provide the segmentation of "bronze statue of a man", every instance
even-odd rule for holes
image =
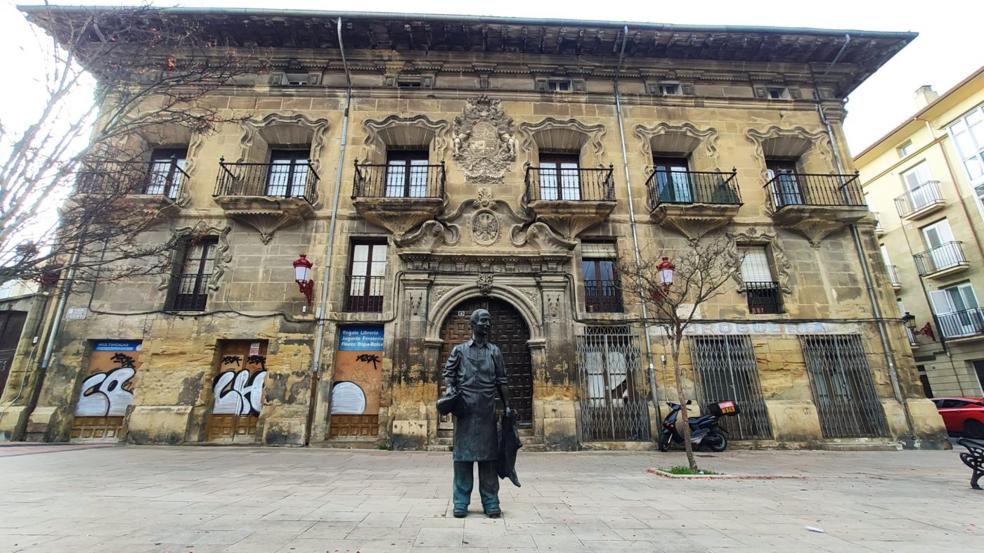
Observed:
[[[449,391],[458,391],[460,404],[454,424],[453,481],[453,515],[458,518],[466,516],[474,481],[473,463],[478,462],[480,494],[485,514],[493,518],[499,517],[501,513],[498,495],[499,485],[497,470],[498,443],[495,408],[495,394],[497,389],[503,401],[507,416],[512,416],[507,377],[502,354],[499,348],[488,341],[492,322],[490,313],[484,309],[477,309],[471,315],[472,339],[454,347],[447,361],[443,374]]]

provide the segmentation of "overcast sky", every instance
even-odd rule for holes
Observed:
[[[782,26],[917,32],[921,35],[857,89],[849,98],[846,131],[850,148],[855,155],[917,110],[913,92],[921,85],[929,84],[942,93],[984,64],[981,23],[984,18],[984,2],[977,0],[896,1],[829,0],[808,2],[760,0],[709,0],[674,2],[633,2],[621,0],[578,2],[499,0],[484,3],[443,0],[367,0],[341,2],[330,0],[184,0],[180,2],[153,2],[162,6],[281,8],[348,11],[372,11],[509,16],[689,24]],[[32,79],[43,60],[34,55],[34,39],[27,25],[10,0],[4,0],[0,16],[0,57],[6,78],[4,102],[0,102],[0,118],[9,129],[29,121],[32,113]],[[138,2],[69,0],[63,4],[133,4]],[[11,80],[16,74],[29,76],[19,84]],[[20,0],[27,5],[42,1]]]

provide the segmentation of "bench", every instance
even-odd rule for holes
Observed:
[[[968,451],[960,454],[960,459],[969,467],[973,470],[971,481],[971,488],[978,490],[982,489],[978,483],[979,479],[984,475],[984,441],[968,438],[958,440],[959,444],[967,448]]]

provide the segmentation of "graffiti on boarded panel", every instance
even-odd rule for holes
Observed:
[[[213,413],[244,416],[259,415],[262,405],[262,391],[266,374],[265,363],[266,357],[258,353],[259,345],[251,344],[249,355],[224,354],[221,359],[219,372],[215,379],[213,387],[214,399]],[[227,347],[234,348],[237,344],[231,344]]]
[[[139,358],[140,342],[96,342],[90,360],[90,373],[83,381],[75,412],[76,417],[123,417],[127,409],[134,401],[133,382]]]

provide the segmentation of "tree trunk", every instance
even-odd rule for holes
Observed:
[[[679,360],[680,350],[680,346],[683,338],[681,330],[675,329],[675,333],[672,344],[672,353],[674,373],[676,382],[677,400],[681,407],[678,424],[682,429],[683,441],[690,469],[695,472],[699,470],[694,454],[691,439],[691,430],[689,424],[689,414],[685,396],[681,369]]]

